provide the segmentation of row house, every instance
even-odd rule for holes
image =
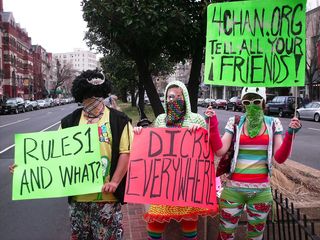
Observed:
[[[12,12],[3,12],[3,1],[0,0],[0,42],[0,99],[12,97],[22,97],[25,99],[37,99],[42,98],[48,95],[48,83],[53,77],[51,70],[52,53],[47,53],[45,49],[39,45],[32,45],[31,40],[26,30],[20,27],[20,26],[15,20]]]
[[[31,39],[28,35],[26,31],[20,27],[20,25],[16,23],[12,13],[10,12],[1,12],[2,41],[3,76],[2,89],[3,95],[10,97],[25,97],[25,87],[28,87],[33,80],[33,68],[32,55],[30,54],[31,44]]]
[[[49,95],[48,89],[50,89],[49,83],[53,76],[51,72],[52,66],[51,68],[52,62],[52,55],[51,53],[47,53],[45,49],[42,46],[38,45],[32,45],[32,54],[34,67],[33,68],[33,75],[34,79],[33,92],[32,92],[35,99],[45,98],[48,94]]]

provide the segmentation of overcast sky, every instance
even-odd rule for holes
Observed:
[[[32,40],[32,44],[38,44],[44,47],[49,52],[55,53],[66,52],[71,52],[75,48],[88,49],[84,41],[83,40],[86,29],[86,24],[82,17],[82,13],[80,4],[82,0],[3,0],[3,5],[4,11],[12,11],[16,22],[20,24],[21,27],[26,29]]]
[[[44,47],[49,52],[55,53],[70,52],[75,48],[88,49],[84,41],[83,40],[86,29],[86,24],[82,17],[82,13],[80,4],[82,0],[3,0],[4,11],[12,11],[16,22],[20,23],[21,27],[26,29],[29,35],[32,39],[32,44],[38,44]],[[311,9],[314,8],[320,4],[320,0],[308,0],[307,9]]]

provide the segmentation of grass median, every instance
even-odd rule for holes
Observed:
[[[132,107],[130,102],[126,103],[125,103],[121,101],[117,101],[117,105],[119,106],[121,111],[128,115],[132,120],[132,125],[135,126],[140,119],[139,113],[137,107]],[[152,109],[150,105],[145,105],[145,113],[150,121],[154,122],[155,118]]]

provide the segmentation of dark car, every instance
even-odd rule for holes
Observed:
[[[242,111],[243,109],[241,98],[237,96],[230,98],[227,102],[225,109],[226,110],[232,109],[234,111]]]
[[[285,115],[290,115],[290,116],[294,113],[295,109],[295,97],[293,96],[275,96],[271,101],[267,103],[266,108],[266,112],[269,116],[271,114],[276,114],[280,117],[287,116]],[[300,108],[303,104],[303,99],[300,97],[296,98],[298,99],[297,108]]]
[[[3,114],[8,113],[14,113],[18,114],[20,112],[25,112],[25,104],[23,99],[19,97],[15,97],[17,98],[10,98],[5,101],[2,105],[1,107],[1,111]]]

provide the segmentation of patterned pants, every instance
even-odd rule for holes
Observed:
[[[123,238],[122,216],[120,203],[106,203],[84,202],[71,202],[69,207],[70,209],[71,233],[71,240],[85,240],[89,239],[96,240],[122,240]]]
[[[223,240],[227,240],[234,239],[236,229],[238,225],[239,220],[244,210],[245,205],[248,219],[247,230],[247,239],[254,240],[259,240],[263,238],[263,234],[268,214],[271,209],[272,205],[272,201],[268,201],[263,203],[254,203],[254,196],[247,193],[240,193],[242,194],[246,194],[247,199],[252,200],[245,203],[244,204],[242,200],[238,202],[233,200],[231,201],[222,197],[219,204],[220,208],[220,224],[219,229],[220,231],[218,239]],[[235,192],[235,194],[239,192]]]
[[[181,224],[182,231],[183,235],[183,240],[196,240],[197,238],[197,229],[198,221],[190,221],[182,220],[180,224]],[[147,227],[148,235],[148,240],[163,240],[162,235],[164,231],[167,224],[166,222],[162,223],[156,222],[150,222],[152,223],[148,223]]]

